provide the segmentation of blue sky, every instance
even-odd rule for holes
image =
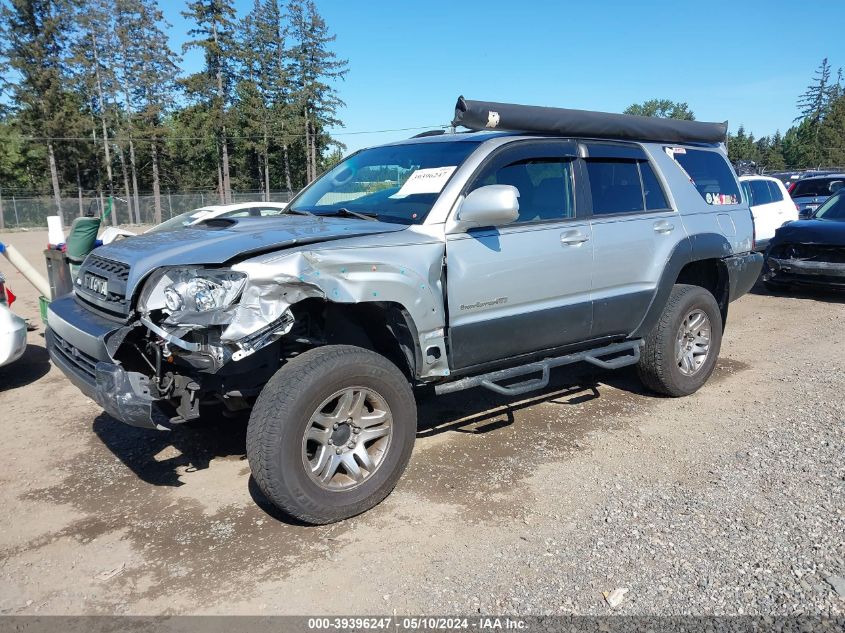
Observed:
[[[630,104],[654,97],[688,102],[699,120],[729,121],[733,132],[741,124],[758,136],[788,129],[797,114],[795,103],[823,57],[828,57],[834,68],[845,65],[845,1],[701,0],[695,2],[646,0],[570,1],[430,0],[409,2],[378,0],[317,0],[319,9],[337,38],[334,50],[349,61],[350,73],[337,87],[346,106],[340,113],[346,127],[335,131],[350,150],[409,136],[412,132],[349,134],[361,131],[433,126],[449,123],[458,94],[466,98],[620,112]],[[184,4],[177,0],[164,0],[160,3],[171,26],[173,48],[180,50],[190,25],[178,14]],[[195,71],[203,62],[196,52],[185,57],[185,69]],[[240,16],[252,6],[254,0],[235,0]]]

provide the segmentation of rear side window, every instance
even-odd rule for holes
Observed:
[[[638,163],[641,175],[646,207],[647,210],[660,210],[670,208],[662,188],[649,163],[642,161]]]
[[[586,163],[592,199],[593,213],[597,215],[638,212],[656,210],[669,209],[668,202],[657,178],[648,162],[616,159],[588,159]]]
[[[768,185],[768,182],[764,180],[752,180],[748,182],[751,194],[749,204],[755,206],[767,204],[772,202],[771,192]]]
[[[741,198],[737,181],[731,168],[723,156],[719,152],[686,148],[665,147],[666,151],[684,170],[699,193],[709,205],[723,205],[738,204]]]
[[[586,163],[592,198],[593,214],[629,213],[644,210],[644,200],[638,167],[636,161],[610,160],[588,160]]]
[[[768,185],[770,191],[771,197],[771,201],[776,202],[783,201],[784,197],[781,189],[776,182],[772,181],[766,181]]]

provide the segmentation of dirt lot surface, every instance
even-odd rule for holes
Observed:
[[[162,433],[131,428],[109,418],[48,363],[42,327],[32,333],[23,359],[0,370],[0,427],[4,447],[0,475],[0,614],[294,613],[298,614],[611,613],[601,592],[628,589],[613,614],[843,614],[845,608],[845,306],[841,297],[823,295],[771,296],[757,289],[732,305],[718,370],[701,392],[684,399],[663,399],[643,392],[632,372],[600,373],[582,367],[555,373],[553,387],[516,403],[479,390],[419,403],[420,431],[411,464],[395,492],[380,507],[352,520],[322,528],[291,524],[270,509],[250,479],[244,444],[245,424],[232,422]],[[1,257],[0,268],[19,297],[15,311],[37,322],[37,295]],[[17,233],[0,237],[40,264],[45,233]]]

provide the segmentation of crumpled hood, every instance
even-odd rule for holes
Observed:
[[[263,252],[299,245],[380,233],[394,232],[406,229],[406,225],[363,220],[355,218],[331,218],[294,215],[284,215],[270,218],[238,218],[215,220],[188,228],[145,234],[117,241],[94,250],[97,256],[131,265],[126,291],[131,293],[137,283],[153,270],[162,266],[223,264],[232,260]]]
[[[777,230],[771,244],[795,243],[822,244],[837,246],[845,246],[845,221],[813,219],[788,223]]]

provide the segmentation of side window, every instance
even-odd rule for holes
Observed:
[[[612,159],[589,159],[586,163],[592,199],[593,211],[594,215],[636,212],[644,210],[643,189],[640,180],[640,172],[636,161]]]
[[[782,191],[778,184],[772,181],[766,181],[769,188],[770,193],[772,202],[778,202],[783,200],[784,198]]]
[[[686,148],[666,147],[666,151],[681,167],[688,176],[699,193],[709,205],[725,205],[738,204],[740,200],[740,194],[736,178],[732,169],[723,155],[716,151]],[[754,204],[761,204],[755,200]]]
[[[670,208],[662,188],[649,163],[642,160],[639,164],[645,202],[646,210],[661,210]]]
[[[751,191],[750,185],[748,181],[741,181],[740,183],[742,188],[743,194],[746,200],[750,206],[754,206],[756,204],[753,198]]]
[[[772,201],[770,192],[767,181],[763,180],[753,180],[749,182],[754,206],[755,205],[762,205],[770,203]]]
[[[476,181],[474,188],[494,184],[506,184],[516,187],[519,192],[519,216],[516,222],[521,223],[575,218],[572,188],[572,161],[565,158],[538,158],[522,160],[504,166],[491,173],[482,176]]]

